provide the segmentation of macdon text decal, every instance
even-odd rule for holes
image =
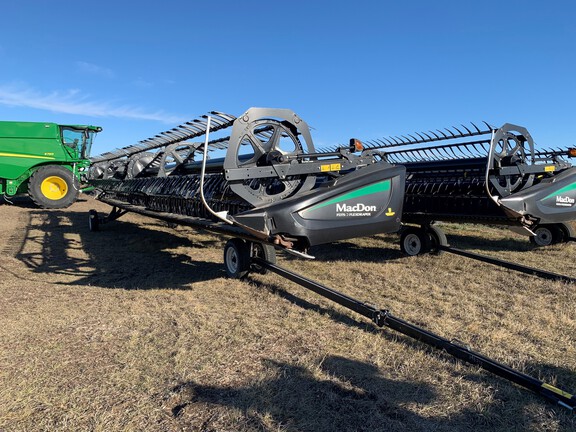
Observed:
[[[559,206],[565,206],[570,207],[574,205],[576,201],[576,200],[571,198],[567,196],[562,196],[558,195],[557,197],[556,195],[556,205]]]
[[[354,205],[349,205],[345,203],[336,203],[336,216],[371,216],[373,212],[377,212],[377,207],[372,205],[366,205],[362,203],[358,203]]]

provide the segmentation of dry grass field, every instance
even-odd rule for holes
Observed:
[[[67,210],[44,211],[32,207],[26,200],[0,205],[0,431],[568,431],[576,429],[576,415],[524,389],[385,328],[381,330],[359,316],[275,275],[254,275],[243,281],[227,280],[222,265],[223,238],[130,213],[94,234],[87,229],[87,211],[93,207],[105,213],[109,207],[86,196]],[[313,248],[316,260],[306,261],[280,255],[279,264],[357,298],[391,310],[393,314],[443,336],[463,341],[479,352],[574,393],[576,389],[576,286],[547,281],[445,253],[438,256],[402,257],[395,235],[382,235]],[[452,245],[576,277],[575,243],[534,250],[525,238],[502,229],[452,224],[444,226]]]

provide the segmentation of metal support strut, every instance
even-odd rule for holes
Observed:
[[[482,368],[532,391],[563,407],[573,411],[576,407],[576,396],[541,381],[473,351],[468,347],[442,337],[412,324],[392,315],[388,310],[380,309],[355,299],[326,286],[259,258],[253,258],[252,263],[265,268],[297,284],[337,303],[371,320],[380,327],[385,326],[426,344],[445,351],[451,355],[465,362],[476,365]]]
[[[545,279],[558,281],[568,283],[576,283],[576,278],[542,270],[519,264],[483,255],[444,245],[437,245],[438,249],[444,251],[457,255],[473,259],[516,271],[536,276]]]

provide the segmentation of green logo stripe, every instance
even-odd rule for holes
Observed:
[[[552,193],[544,198],[545,199],[547,199],[558,194],[560,194],[568,192],[576,189],[576,183],[572,183],[572,184],[565,187],[559,190]]]
[[[350,192],[336,197],[328,201],[319,204],[305,211],[312,211],[336,203],[346,200],[368,195],[389,190],[391,181],[389,179],[384,181],[373,184]]]

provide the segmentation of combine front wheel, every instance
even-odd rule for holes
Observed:
[[[63,167],[54,165],[41,167],[30,176],[28,193],[35,204],[42,208],[56,209],[68,207],[76,201],[79,191],[77,181],[71,171]]]

